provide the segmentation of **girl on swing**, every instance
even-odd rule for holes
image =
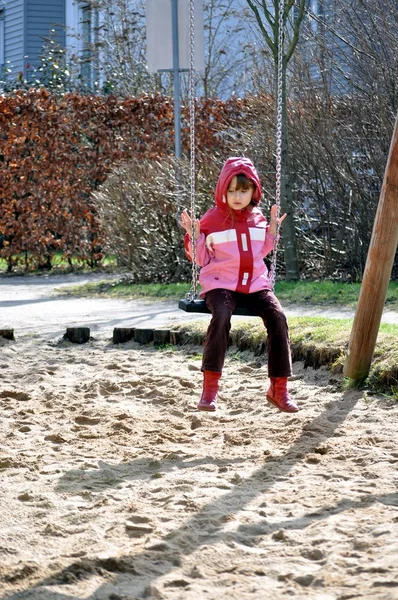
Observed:
[[[202,395],[197,406],[201,411],[215,411],[217,407],[217,396],[228,343],[232,314],[236,306],[247,307],[253,315],[261,317],[267,330],[268,374],[270,378],[270,385],[266,395],[268,401],[280,410],[286,412],[296,412],[300,410],[287,391],[287,379],[292,373],[288,326],[282,307],[273,292],[267,268],[262,259],[273,249],[277,225],[281,224],[286,216],[277,217],[277,205],[272,206],[269,225],[258,207],[262,192],[259,176],[252,162],[245,157],[230,157],[225,163],[220,173],[215,192],[215,206],[206,212],[200,220],[196,219],[193,224],[187,210],[182,212],[179,224],[186,230],[184,242],[187,255],[192,260],[192,235],[196,241],[196,262],[201,268],[199,279],[201,287],[200,297],[204,298],[212,316],[207,332],[203,355],[202,370],[204,375]]]

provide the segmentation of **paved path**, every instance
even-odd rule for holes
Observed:
[[[111,338],[114,327],[144,327],[153,328],[169,326],[181,321],[203,319],[209,321],[209,315],[188,314],[178,309],[176,301],[142,300],[125,300],[102,298],[80,298],[57,296],[56,290],[65,287],[113,277],[102,274],[70,274],[62,275],[11,277],[0,278],[0,328],[14,328],[16,335],[37,334],[47,338],[56,338],[62,336],[68,326],[90,326],[92,337]],[[288,316],[320,315],[331,318],[351,318],[355,312],[345,309],[315,309],[311,307],[285,308]],[[389,311],[383,313],[383,321],[398,324],[398,313]],[[233,317],[239,319],[244,317]]]

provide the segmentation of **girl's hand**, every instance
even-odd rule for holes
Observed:
[[[191,218],[186,209],[182,213],[180,218],[179,225],[184,228],[191,238],[192,240],[192,222]],[[198,219],[194,219],[194,234],[195,240],[199,238],[200,234],[200,223]]]
[[[276,204],[271,207],[270,216],[270,221],[269,225],[268,232],[269,233],[274,236],[276,233],[277,226],[280,227],[283,221],[286,217],[288,213],[285,213],[281,216],[278,219],[277,214],[277,206]]]

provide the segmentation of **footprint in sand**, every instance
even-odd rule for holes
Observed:
[[[22,425],[22,426],[18,428],[18,431],[22,433],[26,433],[31,431],[31,427],[28,425]]]
[[[323,552],[318,548],[311,548],[309,549],[305,549],[301,552],[301,556],[302,556],[307,559],[315,562],[322,561],[326,558]]]
[[[20,468],[21,466],[19,458],[15,458],[10,456],[3,456],[1,457],[0,458],[0,469],[16,468]]]
[[[125,524],[126,531],[133,537],[138,537],[152,533],[154,529],[154,527],[149,517],[137,515],[134,515],[127,520]]]
[[[64,438],[63,438],[61,434],[57,433],[53,434],[51,434],[44,437],[44,440],[49,441],[53,442],[51,443],[60,444],[65,443],[68,441]]]
[[[116,363],[111,363],[107,365],[106,364],[104,368],[108,370],[119,370],[123,369],[123,366]]]
[[[129,434],[134,430],[123,423],[119,422],[118,423],[114,423],[112,426],[112,429],[116,432],[123,432]]]
[[[196,388],[196,384],[190,380],[180,378],[179,377],[178,382],[183,388],[192,389]]]
[[[74,420],[78,425],[96,425],[100,423],[102,418],[98,417],[90,416],[82,414],[82,415],[77,416]]]
[[[97,398],[99,396],[107,397],[116,393],[120,392],[121,388],[118,384],[108,381],[100,381],[98,382],[94,382],[86,386],[81,387],[84,391],[84,398],[89,399]]]
[[[41,533],[42,536],[59,537],[63,537],[63,538],[67,537],[67,534],[63,528],[59,526],[52,524],[47,524],[45,528]]]
[[[31,399],[30,395],[24,392],[17,391],[11,390],[5,390],[1,392],[0,393],[0,398],[9,399],[13,399],[21,401],[27,401]]]
[[[119,385],[113,382],[107,381],[101,381],[103,382],[99,382],[99,394],[102,396],[107,396],[120,392],[121,389]]]

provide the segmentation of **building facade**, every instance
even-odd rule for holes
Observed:
[[[99,47],[98,40],[99,22],[104,25],[104,15],[100,16],[98,10],[93,8],[88,0],[0,0],[0,81],[13,82],[19,80],[30,82],[34,78],[30,76],[40,65],[40,59],[46,40],[52,39],[60,48],[66,48],[68,59],[75,58],[67,64],[74,64],[73,80],[83,85],[86,89],[95,90],[95,82],[100,82],[102,76],[99,71],[100,58],[104,57],[103,51]],[[331,93],[344,93],[346,89],[346,61],[347,47],[335,33],[338,28],[338,19],[340,0],[307,0],[306,16],[300,35],[300,44],[304,56],[310,67],[310,78],[321,85],[327,85]],[[234,33],[231,37],[231,43],[240,51],[247,46],[247,35]],[[231,17],[230,30],[236,31],[236,17]],[[244,6],[244,0],[233,0],[231,6]]]
[[[0,67],[3,74],[3,79],[14,81],[20,79],[29,80],[29,74],[40,66],[40,56],[47,40],[51,39],[62,48],[67,48],[68,53],[73,54],[81,58],[81,74],[89,85],[91,74],[90,58],[85,62],[85,55],[88,55],[93,33],[93,11],[88,2],[76,0],[0,0]]]

